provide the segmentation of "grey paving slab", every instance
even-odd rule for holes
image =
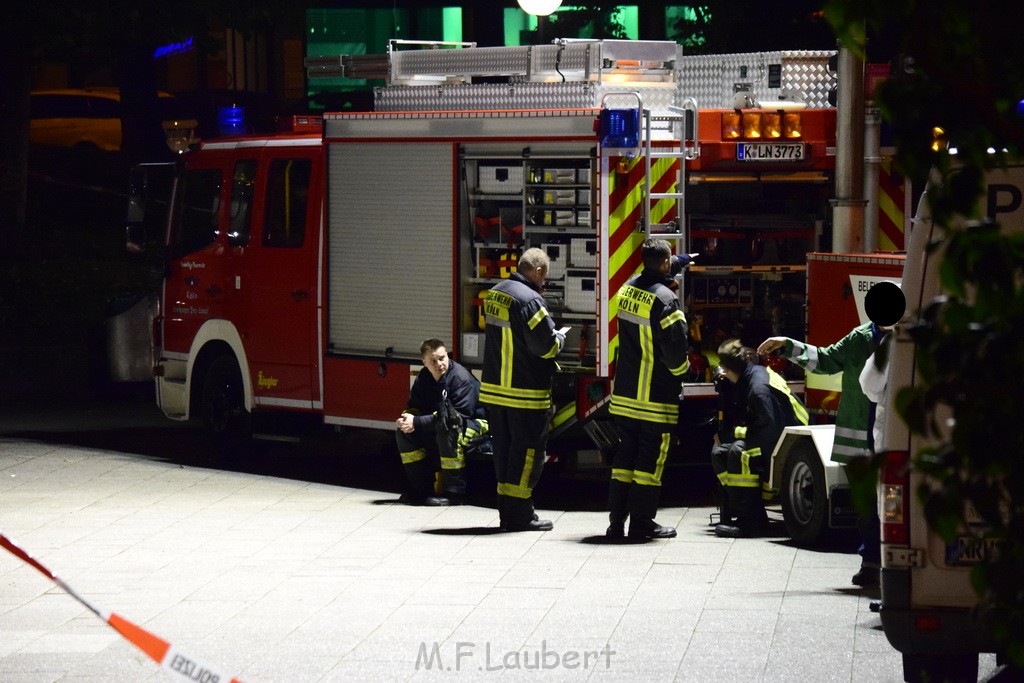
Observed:
[[[497,513],[488,507],[413,508],[392,504],[380,492],[152,461],[114,452],[51,445],[0,437],[0,529],[101,608],[118,613],[200,660],[247,681],[432,681],[436,680],[569,681],[899,681],[901,659],[888,644],[868,603],[873,595],[849,585],[859,560],[851,548],[805,550],[780,537],[738,540],[716,538],[708,524],[710,508],[669,508],[659,511],[659,522],[678,526],[678,538],[639,545],[608,545],[591,542],[608,525],[605,512],[539,511],[556,523],[550,533],[495,533]],[[0,680],[18,682],[160,681],[170,678],[149,658],[35,570],[5,552],[0,555]],[[994,672],[994,661],[983,659],[983,672]]]

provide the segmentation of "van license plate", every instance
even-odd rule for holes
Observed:
[[[1003,540],[996,538],[988,538],[979,540],[973,537],[959,537],[955,542],[946,545],[946,552],[945,557],[947,566],[967,566],[974,565],[992,557]]]
[[[799,161],[805,158],[804,143],[781,143],[777,144],[769,143],[738,143],[737,148],[737,160],[742,161],[760,162],[777,161]]]

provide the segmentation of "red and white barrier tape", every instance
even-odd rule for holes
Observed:
[[[58,577],[0,532],[0,545],[14,555],[40,572],[99,617],[156,662],[163,669],[179,678],[195,683],[219,683],[224,682],[241,683],[237,678],[226,676],[221,672],[187,655],[168,642],[115,613],[109,613],[100,609],[85,599]]]

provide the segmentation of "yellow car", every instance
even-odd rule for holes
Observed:
[[[120,95],[117,87],[95,87],[95,88],[39,90],[31,92],[30,143],[43,146],[100,150],[104,152],[120,152],[122,139]],[[177,99],[168,93],[159,92],[163,127],[169,148],[176,152],[184,151],[189,145],[199,141],[196,136],[197,120],[180,115]]]

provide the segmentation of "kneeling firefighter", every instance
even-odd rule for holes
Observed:
[[[715,527],[716,535],[724,537],[754,536],[764,530],[768,521],[763,502],[772,498],[775,492],[768,487],[771,453],[785,426],[808,425],[808,411],[798,397],[792,394],[786,381],[772,369],[757,364],[755,352],[736,339],[729,339],[721,344],[718,350],[721,371],[732,384],[732,420],[721,422],[712,452],[712,466],[722,486],[721,524]]]
[[[483,418],[483,409],[478,404],[480,383],[466,368],[449,358],[443,342],[430,338],[421,344],[421,357],[424,365],[412,387],[406,409],[397,420],[396,442],[408,479],[408,491],[399,499],[404,503],[414,505],[444,506],[463,502],[466,495],[465,466],[465,449],[476,439],[488,432],[488,423]],[[435,495],[434,485],[439,467],[445,495]]]

